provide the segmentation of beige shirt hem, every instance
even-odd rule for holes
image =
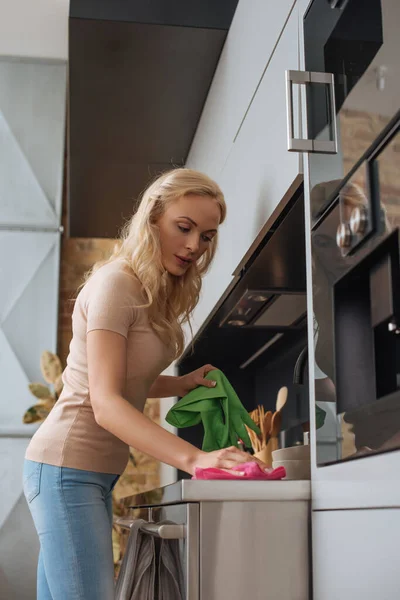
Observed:
[[[127,446],[127,454],[126,459],[122,460],[118,464],[113,456],[107,457],[92,456],[89,458],[73,456],[61,460],[58,454],[48,449],[41,449],[28,447],[25,456],[26,459],[47,464],[54,466],[64,467],[95,472],[120,475],[124,472],[129,459],[129,451]]]

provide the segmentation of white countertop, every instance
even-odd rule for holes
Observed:
[[[207,481],[185,479],[147,493],[131,496],[132,507],[170,504],[188,502],[219,501],[311,501],[311,488],[310,481],[305,480],[291,481],[257,481],[211,480]],[[150,498],[145,497],[149,494]]]

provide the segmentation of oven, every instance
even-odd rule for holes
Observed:
[[[288,150],[309,152],[307,174],[310,193],[313,314],[314,319],[315,377],[314,384],[316,409],[322,409],[325,419],[323,426],[316,430],[316,459],[319,466],[355,459],[400,448],[400,283],[399,260],[400,193],[400,38],[398,31],[400,20],[400,3],[396,0],[313,0],[305,14],[303,28],[306,71],[287,72],[289,109],[294,84],[302,84],[306,109],[303,114],[307,134],[304,139],[293,138],[293,121],[288,118]]]

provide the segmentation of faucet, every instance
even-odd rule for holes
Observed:
[[[293,383],[297,385],[304,385],[304,378],[305,368],[307,364],[308,360],[308,345],[306,345],[300,353],[298,357],[294,368],[293,375]]]
[[[304,386],[304,382],[306,366],[308,363],[308,345],[306,345],[300,353],[296,361],[293,373],[293,383],[296,389],[297,411],[297,417],[300,424],[301,420],[301,412],[300,408],[301,402],[301,391],[298,386]],[[301,425],[303,429],[303,443],[309,444],[309,422],[302,422]]]

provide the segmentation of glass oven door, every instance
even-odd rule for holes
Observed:
[[[397,32],[400,21],[400,2],[392,0],[314,0],[304,18],[305,67],[308,73],[332,74],[334,102],[330,86],[313,83],[307,84],[307,136],[322,143],[334,139],[336,152],[325,154],[309,151],[308,162],[312,231],[312,262],[315,360],[315,395],[317,407],[323,411],[324,425],[317,430],[317,464],[323,465],[400,447],[399,290],[400,162],[400,60],[400,37]],[[332,114],[332,105],[335,110],[336,124]]]

